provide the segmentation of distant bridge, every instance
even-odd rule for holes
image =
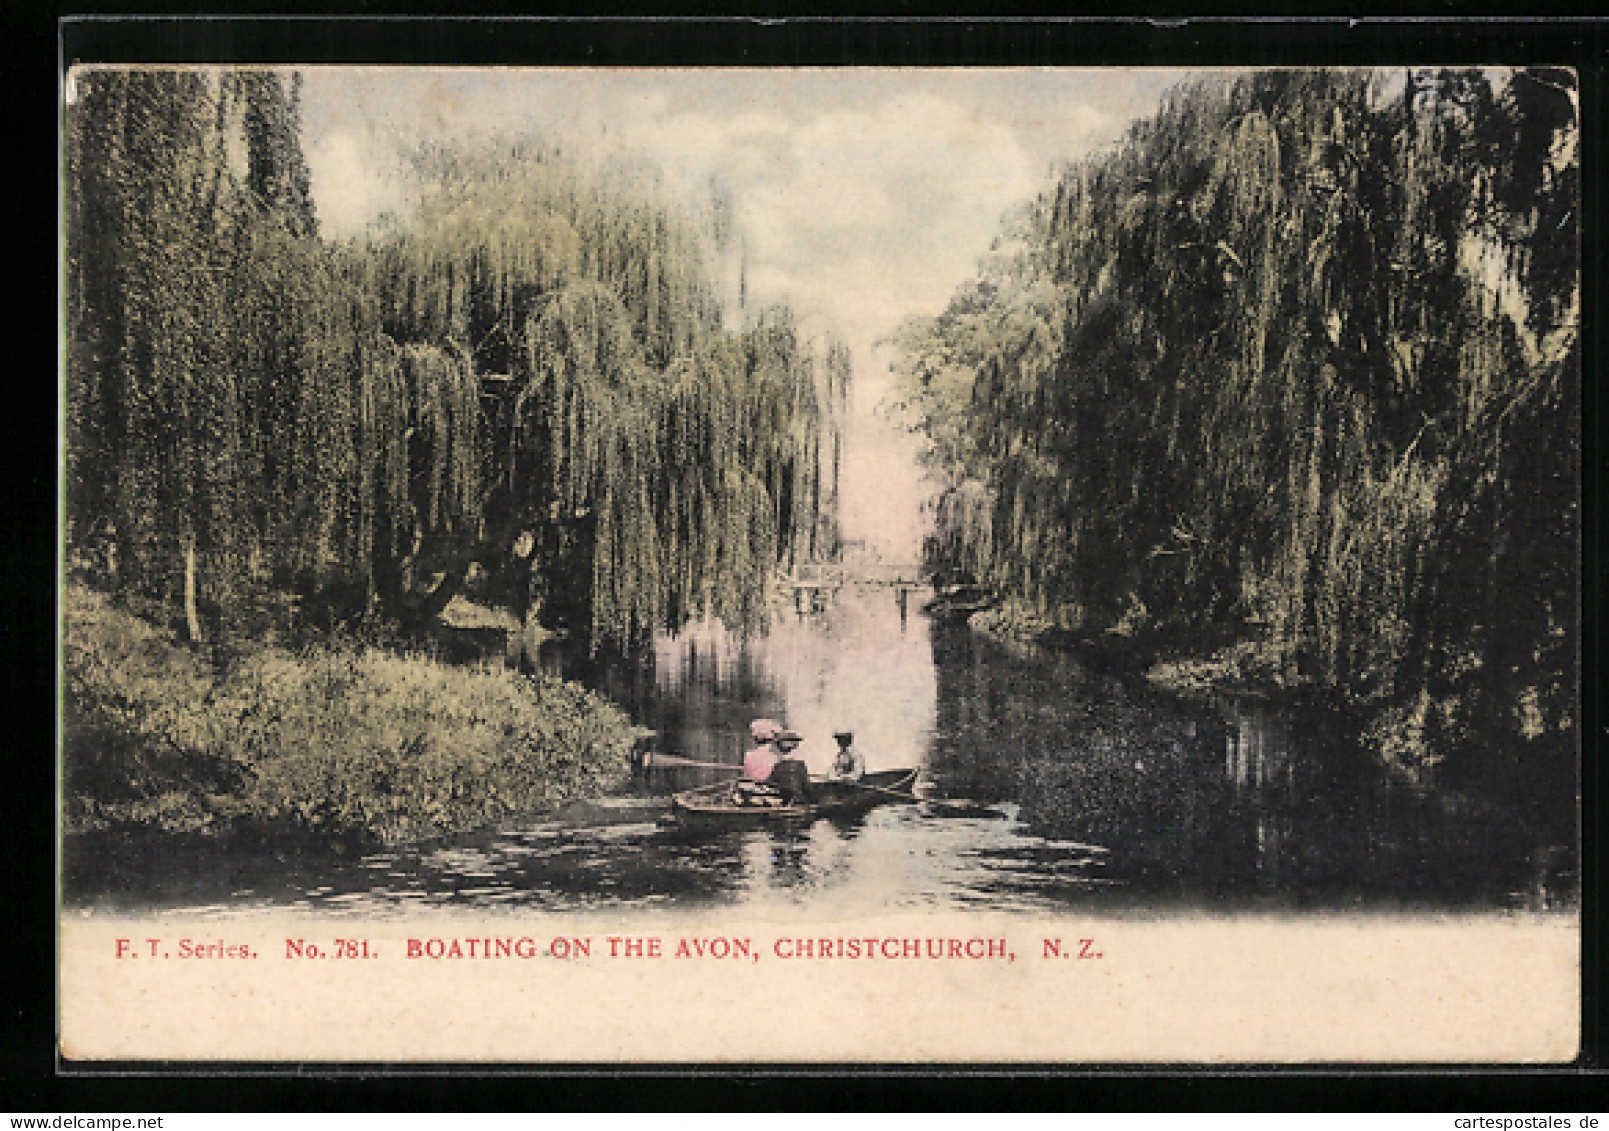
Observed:
[[[796,609],[801,613],[821,611],[836,592],[847,585],[884,587],[893,590],[902,607],[910,592],[925,585],[919,566],[914,564],[877,562],[848,564],[838,563],[814,563],[796,566],[791,572],[789,581],[794,593]]]

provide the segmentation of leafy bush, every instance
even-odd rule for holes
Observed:
[[[270,646],[243,656],[216,677],[174,639],[88,589],[72,586],[66,591],[64,749],[70,824],[128,820],[186,829],[230,819],[284,822],[395,841],[483,826],[571,798],[603,791],[624,780],[637,730],[620,709],[577,685],[552,677],[529,677],[491,665],[467,669],[369,646],[335,644],[293,653]]]
[[[998,639],[1022,643],[1036,643],[1057,627],[1055,622],[1039,614],[1026,602],[1013,598],[1008,598],[996,607],[982,610],[969,618],[969,623],[974,629],[985,632]]]

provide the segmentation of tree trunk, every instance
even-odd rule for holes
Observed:
[[[432,621],[442,613],[455,595],[460,592],[468,576],[471,565],[484,560],[490,554],[508,551],[522,528],[531,524],[519,521],[522,516],[514,515],[508,518],[492,536],[476,544],[458,551],[443,570],[439,581],[429,593],[418,597],[404,597],[400,603],[399,612],[404,622],[416,627]]]
[[[191,643],[199,645],[203,640],[197,601],[197,553],[195,536],[193,530],[186,529],[183,538],[184,572],[183,593],[183,602],[188,636]]]
[[[408,619],[415,626],[424,625],[439,616],[461,589],[467,578],[470,567],[487,548],[483,546],[462,554],[444,571],[440,580],[432,591],[423,597],[407,603],[405,607]]]

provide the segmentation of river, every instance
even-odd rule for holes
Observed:
[[[788,614],[765,636],[743,641],[708,625],[660,641],[652,663],[577,670],[658,732],[658,749],[701,761],[737,763],[753,717],[777,717],[806,736],[799,753],[819,773],[832,762],[834,730],[851,730],[870,770],[919,766],[919,793],[966,805],[888,804],[855,819],[694,836],[666,822],[669,793],[728,776],[715,769],[654,768],[621,794],[499,828],[385,851],[362,852],[315,840],[261,842],[100,834],[71,838],[63,857],[66,904],[84,911],[150,910],[224,916],[286,910],[371,917],[413,913],[632,909],[657,906],[832,915],[923,909],[1052,910],[1549,909],[1579,900],[1573,852],[1495,803],[1413,787],[1385,773],[1323,715],[1227,701],[1181,699],[1085,670],[1071,658],[995,641],[960,623],[931,620],[884,588],[848,586],[817,613]]]

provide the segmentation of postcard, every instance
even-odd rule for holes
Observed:
[[[59,1017],[62,1063],[908,1064],[1561,1063],[1579,1055],[1580,132],[1576,73],[1566,68],[1233,69],[664,69],[81,65],[64,72]]]

